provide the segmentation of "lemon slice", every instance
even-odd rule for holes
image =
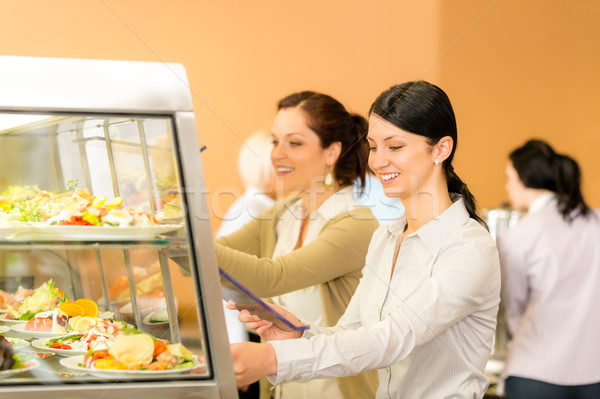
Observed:
[[[107,198],[104,196],[100,196],[95,198],[92,204],[92,207],[101,207],[105,202]]]
[[[116,197],[110,201],[106,206],[110,207],[114,207],[122,204],[123,202],[123,198],[121,197]]]
[[[92,317],[85,316],[81,316],[83,317],[80,317],[74,322],[72,326],[74,331],[86,331],[97,324],[98,320]]]

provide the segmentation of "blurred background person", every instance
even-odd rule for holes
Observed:
[[[238,230],[264,210],[274,205],[277,194],[275,182],[275,174],[270,157],[272,146],[271,132],[264,130],[256,132],[245,138],[238,155],[238,171],[245,189],[244,193],[233,203],[223,217],[221,225],[215,234],[216,238],[230,234]],[[238,310],[227,309],[224,305],[225,320],[230,343],[259,340],[258,336],[249,332],[243,323],[238,320]],[[259,396],[258,389],[258,384],[254,384],[247,389],[239,392],[240,398],[254,398]]]
[[[367,129],[367,122],[364,117],[349,113],[339,101],[327,95],[309,91],[292,94],[280,100],[271,132],[273,144],[271,158],[281,190],[291,194],[231,235],[217,239],[215,245],[217,260],[220,267],[255,293],[291,310],[305,321],[323,326],[334,326],[345,310],[358,284],[371,236],[379,225],[372,212],[354,199],[353,186],[356,181],[363,187],[367,168],[368,147],[364,136]],[[261,389],[264,395],[272,394],[277,398],[374,398],[378,378],[373,371],[352,377],[320,379],[304,383],[292,382],[278,386],[274,391]]]
[[[225,214],[221,224],[216,233],[216,238],[233,233],[242,227],[264,210],[274,205],[277,196],[275,174],[271,161],[271,151],[273,147],[271,133],[262,129],[245,138],[238,155],[238,171],[245,189],[244,193],[234,202]],[[244,324],[238,321],[238,310],[227,309],[224,305],[226,326],[230,343],[242,342],[250,340],[259,340],[258,335],[250,335]],[[258,397],[258,384],[253,384],[249,389],[239,392],[240,398],[247,398]]]
[[[508,399],[567,398],[600,398],[600,318],[597,313],[600,306],[600,213],[587,207],[580,189],[581,175],[577,162],[568,156],[556,153],[550,145],[540,140],[530,140],[510,154],[506,169],[506,190],[513,208],[527,212],[513,228],[499,232],[498,243],[503,274],[503,299],[507,324],[512,336],[503,377],[505,381],[504,391]]]
[[[262,211],[274,205],[277,194],[276,189],[275,171],[271,162],[271,151],[273,147],[271,133],[267,131],[258,131],[245,139],[238,156],[238,171],[245,189],[244,193],[233,203],[224,216],[221,224],[216,233],[216,238],[233,233],[250,221]]]

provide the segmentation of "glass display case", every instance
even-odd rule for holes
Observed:
[[[213,247],[190,91],[183,67],[179,64],[21,57],[0,57],[0,244],[0,331],[4,336],[0,356],[0,393],[29,397],[128,398],[138,394],[147,397],[237,398],[222,307],[221,288]]]

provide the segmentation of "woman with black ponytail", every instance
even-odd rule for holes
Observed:
[[[510,153],[506,169],[507,182],[505,187],[513,208],[527,212],[515,227],[500,233],[498,239],[503,276],[503,299],[509,331],[513,334],[504,374],[507,399],[570,398],[600,398],[600,347],[597,342],[600,335],[600,318],[596,316],[600,302],[600,220],[598,212],[589,208],[580,190],[581,174],[577,162],[568,156],[556,153],[548,143],[540,140],[531,140]]]
[[[394,86],[380,95],[371,106],[367,139],[370,148],[369,165],[381,182],[387,196],[401,198],[406,213],[396,220],[379,228],[371,240],[362,279],[345,313],[334,328],[312,327],[303,334],[284,332],[276,326],[244,311],[239,318],[269,342],[265,344],[233,344],[232,351],[238,384],[245,384],[265,375],[276,384],[287,381],[350,375],[377,368],[379,377],[378,398],[482,398],[488,385],[484,371],[492,346],[500,297],[500,270],[496,246],[477,214],[474,197],[451,167],[457,141],[456,122],[450,101],[441,89],[427,82],[417,81]]]

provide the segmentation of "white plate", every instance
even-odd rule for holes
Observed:
[[[36,339],[31,342],[31,346],[34,348],[45,351],[55,353],[62,356],[66,356],[83,355],[87,353],[87,350],[76,350],[70,349],[72,350],[62,349],[50,348],[45,344],[52,338],[39,338],[41,339]]]
[[[16,320],[0,318],[0,323],[11,325],[22,324],[26,324],[27,322],[27,320]]]
[[[195,368],[203,366],[202,362],[199,362],[197,356],[193,355],[194,363],[193,367],[186,368],[163,370],[127,370],[86,368],[79,365],[84,362],[84,355],[79,355],[60,359],[59,362],[62,366],[79,371],[84,371],[94,375],[105,377],[113,375],[121,377],[125,375],[139,375],[152,376],[166,374],[174,374],[185,373]]]
[[[170,217],[165,217],[165,212],[161,210],[156,213],[155,218],[158,221],[163,221],[178,220],[183,219],[184,215],[182,211],[178,213],[174,211],[171,213],[174,214]]]
[[[160,325],[167,324],[169,323],[168,319],[168,315],[166,311],[167,310],[165,310],[160,309],[156,311],[149,314],[143,318],[142,323],[146,325],[152,326],[153,325]],[[163,317],[158,321],[151,321],[152,316],[159,314],[160,316],[164,316],[164,319]]]
[[[84,241],[90,240],[105,241],[136,240],[150,240],[156,238],[158,235],[180,229],[183,225],[171,224],[138,227],[134,226],[130,227],[106,226],[83,226],[31,224],[19,227],[5,228],[0,228],[0,240],[14,240],[19,241],[34,240],[53,241],[51,240]]]
[[[3,334],[9,331],[10,331],[10,327],[6,326],[0,326],[0,334]]]
[[[11,330],[32,338],[50,338],[57,337],[61,335],[65,335],[65,333],[49,332],[37,331],[33,331],[25,330],[25,324],[21,323],[23,324],[19,324],[11,326]]]
[[[127,303],[119,308],[119,312],[122,313],[129,315],[133,314],[133,306],[131,302],[127,302]],[[140,313],[145,315],[152,311],[152,307],[147,307],[140,309]]]
[[[18,220],[19,216],[14,214],[10,214],[5,212],[0,212],[0,226],[4,226],[8,225],[17,220]]]
[[[33,360],[27,364],[31,364],[29,365],[31,366],[23,368],[19,369],[12,369],[0,371],[0,378],[6,378],[11,377],[16,374],[32,370],[38,367],[39,367],[40,363],[36,360]]]
[[[13,347],[13,349],[19,350],[20,349],[27,347],[31,346],[30,345],[29,341],[19,338],[5,337],[10,343]]]
[[[140,309],[140,314],[142,318],[144,318],[153,312],[154,309],[158,307],[165,306],[166,308],[166,303],[164,298],[156,300],[153,306],[147,306]],[[132,303],[128,301],[128,303],[119,308],[119,312],[125,317],[132,317],[134,313],[133,310]],[[140,305],[141,300],[140,302],[138,298],[138,305]]]

